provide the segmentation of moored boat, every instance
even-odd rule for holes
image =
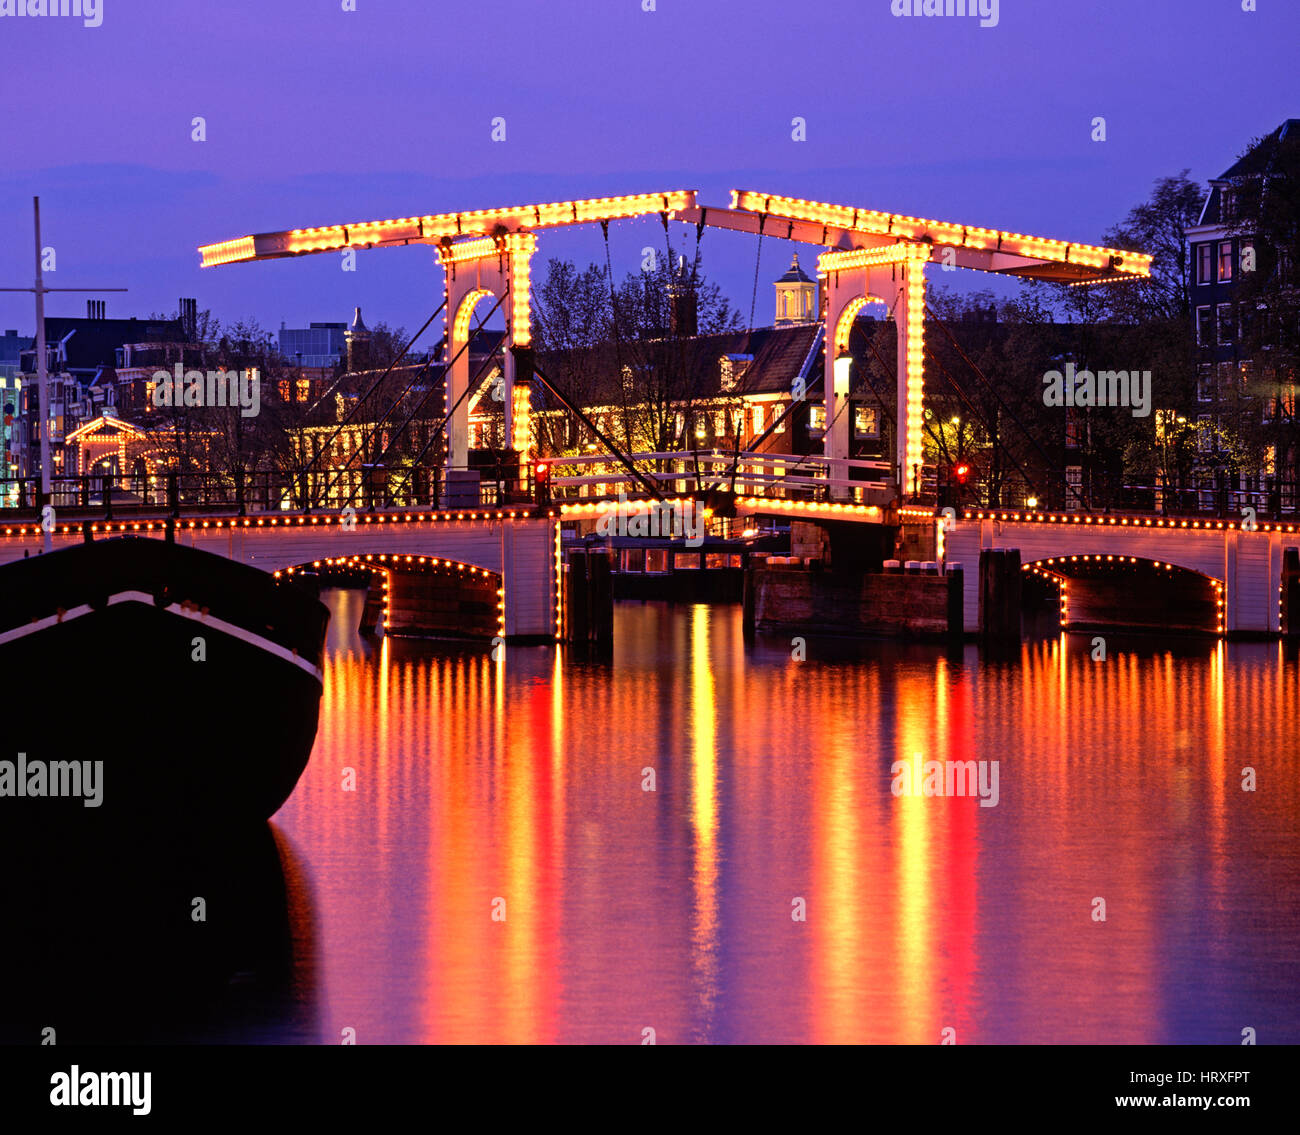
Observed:
[[[265,820],[285,802],[305,767],[315,738],[322,689],[320,667],[329,612],[319,600],[290,581],[211,553],[156,539],[124,537],[94,541],[0,566],[0,669],[17,699],[0,730],[0,817],[19,826],[223,825]]]

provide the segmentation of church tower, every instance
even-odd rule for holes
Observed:
[[[775,282],[776,296],[776,311],[775,326],[780,327],[813,322],[818,318],[816,302],[816,284],[801,270],[797,253],[793,257],[789,270]]]
[[[361,310],[357,306],[352,324],[345,333],[347,365],[348,372],[353,373],[370,369],[370,333],[361,317]]]

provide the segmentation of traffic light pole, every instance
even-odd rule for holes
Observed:
[[[31,288],[0,288],[4,292],[34,292],[36,315],[36,359],[39,409],[41,488],[37,505],[43,533],[43,552],[49,552],[52,547],[53,513],[46,512],[51,500],[51,480],[49,436],[49,403],[44,306],[44,296],[50,292],[126,292],[127,288],[48,288],[44,286],[43,273],[39,197],[35,196],[34,203],[35,251],[35,286]]]

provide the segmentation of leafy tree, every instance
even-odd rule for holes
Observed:
[[[1198,222],[1206,197],[1205,191],[1188,177],[1189,171],[1184,169],[1179,174],[1158,179],[1148,200],[1133,207],[1123,221],[1105,232],[1102,243],[1109,247],[1146,253],[1153,257],[1149,280],[1099,288],[1070,289],[1075,292],[1101,292],[1116,316],[1128,322],[1148,321],[1159,318],[1189,321],[1191,313],[1192,266],[1185,238],[1186,229]]]
[[[541,369],[574,401],[584,408],[596,408],[602,431],[624,451],[664,451],[681,448],[679,425],[707,412],[711,415],[735,398],[719,398],[716,389],[708,389],[704,375],[717,360],[702,358],[703,345],[690,328],[673,317],[674,295],[681,311],[694,310],[698,333],[705,336],[740,330],[740,317],[716,285],[702,277],[698,253],[693,264],[680,260],[674,265],[659,256],[651,269],[627,275],[620,286],[611,288],[607,270],[593,263],[580,272],[572,262],[551,260],[545,277],[535,294],[535,338]],[[582,448],[585,441],[561,415],[547,415],[538,424],[539,442],[553,454]]]

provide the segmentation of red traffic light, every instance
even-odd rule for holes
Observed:
[[[538,480],[546,480],[549,475],[549,468],[547,463],[538,463],[535,467],[535,478]]]
[[[966,484],[970,476],[971,470],[970,466],[964,463],[955,466],[953,469],[953,477],[956,482],[960,484]]]

